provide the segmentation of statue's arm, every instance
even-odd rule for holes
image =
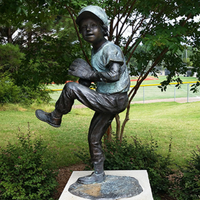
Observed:
[[[114,62],[110,62],[108,66],[107,65],[108,71],[104,72],[99,72],[93,71],[90,75],[89,80],[94,81],[110,82],[114,82],[118,80],[119,80],[120,74],[120,69],[121,65],[118,63]]]
[[[102,72],[99,72],[92,69],[84,60],[80,59],[76,59],[71,65],[68,71],[68,74],[71,75],[76,76],[82,79],[85,79],[91,81],[113,82],[119,80],[120,76],[120,72],[121,64],[116,62],[109,62],[108,66],[106,66],[106,71]]]

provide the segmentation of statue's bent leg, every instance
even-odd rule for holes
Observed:
[[[71,82],[70,82],[66,84],[65,85],[61,94],[59,98],[56,103],[54,112],[48,113],[47,113],[42,110],[36,110],[35,115],[36,113],[36,117],[42,121],[46,122],[52,126],[56,127],[60,127],[61,122],[62,120],[62,116],[63,114],[67,114],[71,110],[72,106],[74,103],[74,99],[78,98],[77,97],[78,92],[81,91],[82,88],[87,88],[77,83]],[[87,89],[89,90],[88,87]]]
[[[101,94],[82,85],[74,82],[70,82],[66,84],[65,85],[61,94],[55,106],[55,110],[51,113],[47,113],[42,110],[36,110],[36,114],[37,118],[55,127],[59,127],[61,123],[63,113],[64,114],[66,114],[71,111],[72,106],[74,103],[75,98],[86,106],[97,112],[110,113],[116,113],[120,112],[126,107],[127,95],[125,94],[115,94],[113,95]]]

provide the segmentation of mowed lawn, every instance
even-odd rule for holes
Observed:
[[[164,155],[167,154],[170,141],[172,137],[172,150],[171,154],[174,161],[173,167],[175,168],[176,164],[180,165],[184,164],[185,159],[189,158],[193,150],[196,150],[197,146],[200,145],[200,136],[199,132],[200,128],[200,102],[187,103],[165,102],[161,103],[139,104],[132,104],[131,106],[130,119],[126,126],[124,135],[131,144],[132,140],[132,136],[137,136],[144,142],[149,142],[152,136],[156,142],[157,141],[159,148],[159,152]],[[0,146],[5,147],[8,142],[14,143],[17,142],[16,134],[20,131],[24,133],[28,133],[28,125],[30,128],[30,132],[33,138],[36,137],[41,136],[46,144],[49,144],[49,153],[53,153],[57,154],[56,158],[56,162],[59,167],[71,165],[81,161],[73,154],[78,150],[85,148],[88,152],[87,134],[91,118],[94,112],[87,108],[74,109],[68,114],[63,117],[62,127],[58,128],[52,127],[45,123],[38,120],[35,116],[35,109],[41,108],[48,112],[52,111],[54,108],[53,104],[47,105],[32,105],[31,107],[25,108],[19,105],[5,105],[0,107]],[[125,111],[119,115],[122,123],[125,113]],[[115,127],[115,122],[113,122],[113,131]]]

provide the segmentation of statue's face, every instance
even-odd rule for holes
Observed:
[[[82,35],[84,39],[85,40],[90,43],[94,44],[98,44],[98,42],[101,42],[104,37],[104,35],[101,27],[99,23],[93,19],[91,18],[86,19],[82,20],[80,28],[81,30]]]

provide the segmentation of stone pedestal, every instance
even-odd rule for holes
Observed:
[[[74,171],[71,176],[62,193],[59,199],[60,200],[84,200],[88,199],[95,200],[126,200],[153,200],[153,198],[149,181],[147,171],[145,170],[116,170],[118,171],[110,170],[106,170],[105,173],[107,177],[111,177],[115,176],[120,178],[117,178],[122,182],[120,179],[122,177],[129,177],[135,179],[138,184],[139,188],[140,191],[134,196],[127,197],[123,197],[124,193],[124,189],[121,187],[117,185],[117,188],[111,189],[111,191],[113,190],[113,193],[117,193],[117,195],[121,192],[122,193],[122,197],[121,198],[115,197],[111,197],[109,194],[107,197],[105,193],[103,197],[100,195],[101,191],[101,184],[82,185],[82,188],[80,188],[80,194],[81,194],[84,189],[84,193],[89,194],[85,196],[69,192],[69,187],[71,191],[71,188],[80,176],[81,177],[86,176],[91,174],[93,172],[91,171]],[[115,183],[114,183],[109,186],[113,187]],[[112,194],[112,196],[116,196],[115,194]],[[128,189],[129,185],[127,185]],[[135,189],[138,190],[138,188]]]

